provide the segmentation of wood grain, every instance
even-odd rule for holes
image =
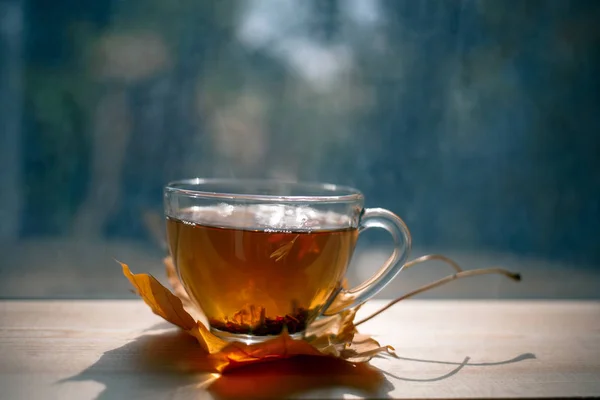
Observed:
[[[504,301],[406,301],[360,327],[361,332],[374,335],[382,344],[391,344],[396,348],[399,359],[376,358],[369,365],[353,366],[333,361],[304,359],[266,364],[220,377],[198,371],[198,348],[192,339],[175,330],[151,313],[141,301],[0,301],[0,398],[13,399],[177,398],[276,397],[309,397],[480,398],[600,396],[600,302]],[[363,307],[362,315],[381,307],[385,302],[376,301]]]

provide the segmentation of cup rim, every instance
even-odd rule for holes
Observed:
[[[207,198],[264,202],[272,202],[276,201],[293,203],[302,202],[364,202],[364,196],[361,191],[349,186],[318,182],[307,182],[273,179],[246,179],[224,178],[202,178],[185,179],[170,181],[164,188],[164,194],[177,194],[195,198]],[[320,191],[324,194],[296,195],[285,195],[244,193],[243,186],[248,187],[253,185],[263,187],[288,187],[306,191],[312,193]],[[200,187],[209,185],[234,187],[239,185],[241,191],[237,192],[230,190],[219,191],[213,190],[202,190]],[[199,189],[192,188],[197,186]]]

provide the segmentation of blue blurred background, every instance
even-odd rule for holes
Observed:
[[[111,298],[131,295],[113,258],[129,262],[135,271],[150,271],[162,277],[162,187],[168,180],[186,177],[263,177],[333,182],[355,186],[364,191],[368,206],[387,207],[405,219],[413,234],[416,255],[437,251],[456,258],[466,268],[501,265],[523,272],[524,282],[517,285],[495,277],[477,278],[430,293],[424,297],[600,298],[600,2],[593,0],[418,0],[174,0],[82,1],[0,0],[0,297]],[[362,239],[350,273],[352,282],[360,282],[376,270],[391,250],[384,234],[369,233]],[[392,297],[407,289],[445,275],[448,270],[434,265],[405,272],[381,296]]]

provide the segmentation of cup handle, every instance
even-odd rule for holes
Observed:
[[[363,211],[360,221],[359,230],[359,234],[368,229],[373,228],[381,228],[388,231],[392,235],[394,242],[394,250],[392,254],[377,273],[363,283],[356,287],[348,290],[341,289],[328,303],[324,308],[323,316],[330,316],[355,307],[365,302],[382,290],[402,269],[408,258],[411,247],[411,237],[410,232],[403,220],[389,210],[378,208],[368,208]]]

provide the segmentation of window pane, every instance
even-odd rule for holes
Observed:
[[[0,296],[6,297],[128,297],[129,288],[114,259],[129,263],[133,270],[163,276],[161,259],[165,256],[162,188],[169,180],[196,177],[274,178],[337,183],[362,189],[368,206],[386,207],[404,218],[413,233],[414,256],[432,252],[453,256],[466,268],[500,265],[523,272],[524,282],[517,285],[495,276],[467,281],[424,295],[455,297],[598,297],[600,277],[600,141],[599,86],[600,3],[593,1],[246,0],[197,1],[131,0],[127,1],[5,0],[0,2]],[[349,274],[351,282],[359,283],[373,273],[391,252],[386,235],[370,232],[362,237]],[[445,274],[443,265],[409,270],[380,295],[389,297]]]

